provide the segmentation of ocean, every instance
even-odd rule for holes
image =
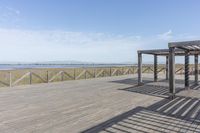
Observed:
[[[113,67],[128,66],[133,66],[133,64],[0,64],[0,70],[9,70],[24,69],[39,68],[80,68],[95,67]]]

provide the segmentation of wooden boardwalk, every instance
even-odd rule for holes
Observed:
[[[129,133],[130,132],[192,132],[200,132],[200,128],[199,124],[200,120],[200,94],[197,87],[190,91],[189,92],[182,89],[183,85],[181,80],[176,80],[181,84],[177,84],[177,90],[178,94],[177,98],[172,101],[167,100],[168,92],[168,81],[162,80],[156,83],[149,82],[148,78],[145,81],[147,85],[136,87],[137,79],[135,75],[130,75],[128,76],[111,77],[95,79],[70,81],[56,83],[32,85],[28,86],[21,86],[10,88],[0,88],[0,133],[25,133],[29,132],[36,133],[66,133],[87,132],[91,133],[102,132],[112,133],[117,132]],[[153,77],[150,74],[148,77]]]

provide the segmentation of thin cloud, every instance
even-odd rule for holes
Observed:
[[[15,14],[16,15],[20,15],[20,11],[11,7],[6,6],[8,7],[6,7],[8,13]]]
[[[170,30],[166,32],[158,35],[159,38],[165,40],[169,40],[173,38],[172,33],[173,35],[172,30]]]
[[[6,6],[2,6],[1,8],[0,6],[0,24],[5,26],[9,24],[9,25],[13,25],[15,28],[20,20],[20,14],[21,14],[19,10],[17,9],[15,9],[11,7]]]
[[[143,49],[167,48],[167,44],[169,40],[164,39],[157,35],[147,36],[148,37],[136,36],[130,36],[110,34],[100,33],[73,32],[64,31],[60,30],[48,30],[38,31],[32,30],[12,29],[8,29],[2,28],[0,31],[0,47],[3,49],[0,49],[1,56],[0,57],[0,61],[17,61],[26,62],[45,61],[72,60],[94,62],[103,62],[107,63],[124,62],[130,62],[134,63],[137,62],[137,50]],[[178,41],[180,40],[187,39],[191,40],[199,37],[197,36],[193,36],[186,34],[188,35],[174,35],[170,41],[174,40]],[[172,32],[167,31],[165,35],[171,35]],[[144,58],[144,62],[149,60],[148,58]]]
[[[0,61],[8,60],[10,61],[14,60],[15,61],[36,61],[59,60],[75,60],[97,62],[118,62],[129,61],[134,60],[135,56],[134,54],[135,49],[139,49],[139,41],[138,37],[107,34],[101,33],[90,33],[78,32],[56,31],[34,31],[30,30],[10,29],[0,29],[0,46],[5,49],[0,49],[1,54],[5,56],[0,56]]]

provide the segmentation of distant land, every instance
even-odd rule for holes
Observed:
[[[113,63],[109,63],[97,62],[93,62],[79,61],[75,61],[71,60],[73,61],[69,60],[71,61],[50,61],[36,62],[19,62],[13,61],[7,62],[3,61],[5,62],[0,62],[0,64],[11,64],[9,65],[16,64],[14,65],[19,64],[136,64],[132,62],[127,62]]]
[[[0,62],[0,70],[8,70],[23,69],[40,68],[72,68],[89,67],[105,67],[122,66],[127,66],[134,65],[134,64],[129,62],[119,63],[97,63],[91,62],[75,61],[47,61],[43,62]]]
[[[7,62],[3,61],[5,62],[0,62],[0,70],[8,70],[25,69],[42,68],[79,68],[96,67],[112,67],[129,66],[137,66],[137,63],[130,62],[112,63],[97,63],[93,62],[75,61],[53,61],[35,62]],[[153,62],[143,62],[143,65],[153,65]],[[161,62],[158,63],[161,64],[165,65],[165,63]],[[178,62],[177,64],[179,64]]]

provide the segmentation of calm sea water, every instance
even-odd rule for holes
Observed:
[[[11,70],[20,69],[35,68],[77,68],[92,67],[112,67],[117,66],[115,67],[120,66],[134,66],[131,64],[0,64],[0,70]]]

